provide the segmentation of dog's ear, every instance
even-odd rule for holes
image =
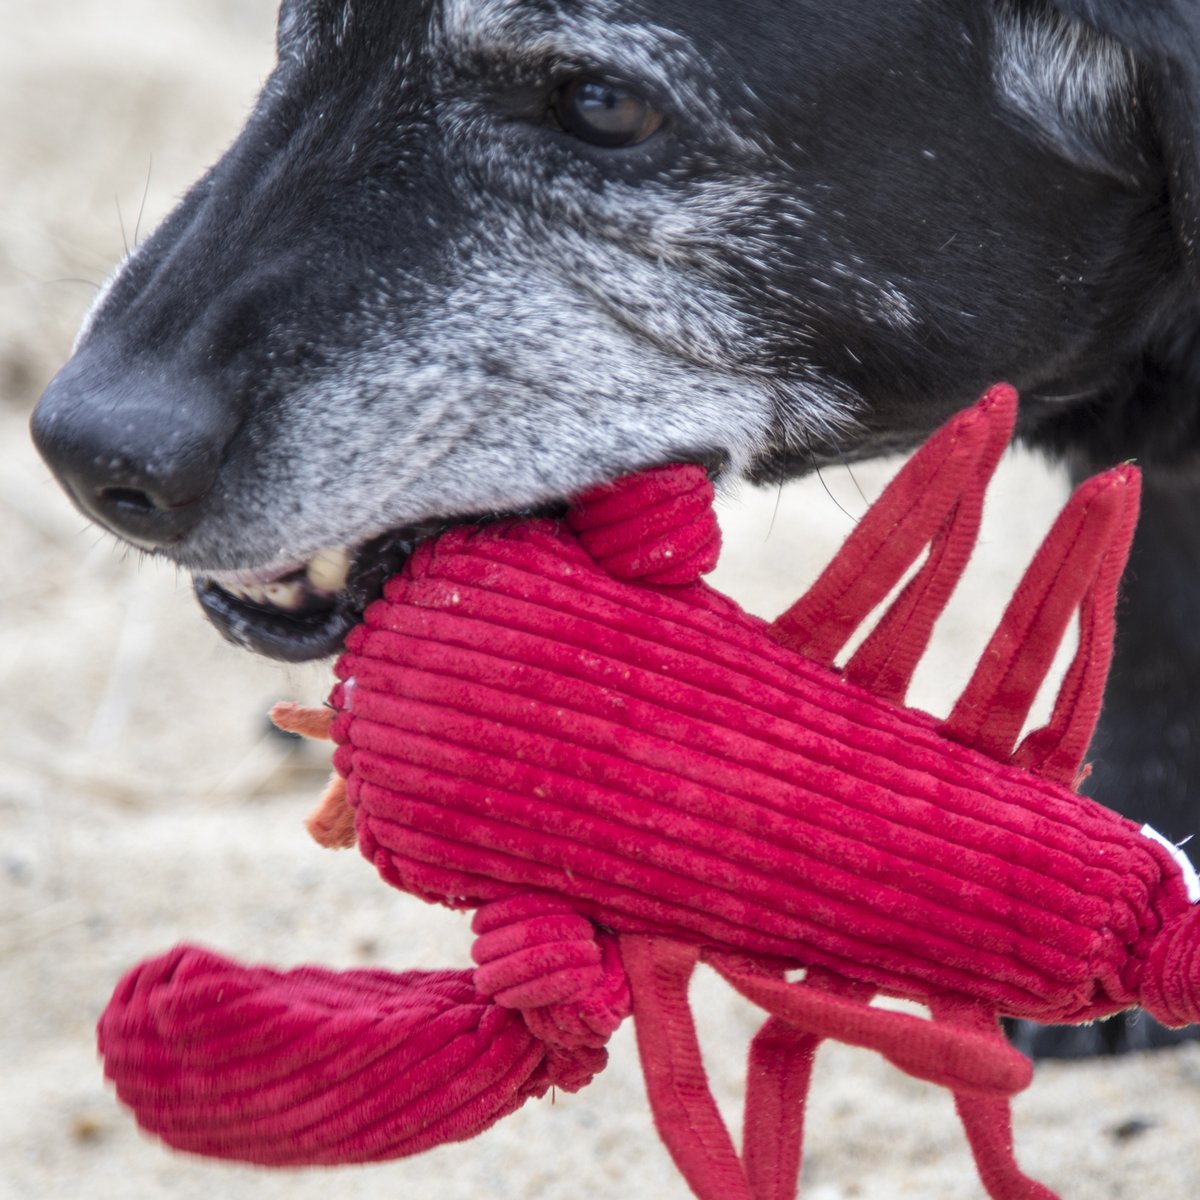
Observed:
[[[1081,22],[1125,45],[1134,55],[1142,71],[1168,177],[1168,186],[1174,226],[1193,278],[1200,279],[1200,4],[1195,0],[1051,0],[1062,15]]]

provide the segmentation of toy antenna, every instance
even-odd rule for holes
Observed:
[[[913,673],[929,641],[935,623],[964,570],[977,537],[984,494],[1011,436],[1017,409],[1017,393],[1008,385],[998,385],[941,429],[901,470],[809,591],[774,622],[771,632],[776,641],[828,667],[869,614],[883,601],[927,546],[927,559],[845,667],[845,677],[881,697],[901,704]]]
[[[1098,717],[1112,651],[1116,595],[1136,526],[1140,494],[1140,472],[1126,465],[1089,479],[1077,489],[1029,565],[973,675],[942,729],[947,736],[981,750],[1000,761],[1011,757],[1017,765],[1070,787],[1075,782]],[[1057,697],[1049,723],[1028,735],[1014,755],[1013,747],[1074,612],[1080,612],[1080,643]]]

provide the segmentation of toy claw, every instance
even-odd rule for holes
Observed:
[[[136,968],[119,985],[98,1027],[107,1070],[122,1100],[134,1109],[142,1126],[176,1148],[208,1156],[278,1166],[371,1162],[417,1153],[442,1143],[472,1137],[550,1086],[575,1091],[605,1064],[605,1052],[593,1044],[549,1043],[529,1030],[519,1009],[498,1004],[475,987],[471,970],[403,973],[366,970],[337,972],[309,966],[286,972],[238,964],[202,949],[184,946]]]
[[[1200,880],[1176,848],[1072,791],[1097,715],[1111,651],[1113,604],[1136,519],[1139,475],[1125,466],[1078,489],[1027,571],[967,687],[945,721],[902,706],[910,679],[976,540],[985,488],[1011,435],[1017,398],[1002,386],[944,427],[897,476],[814,586],[773,624],[755,619],[701,581],[720,548],[704,471],[681,465],[635,475],[582,497],[566,522],[519,520],[453,530],[421,546],[348,638],[331,701],[335,767],[346,788],[328,806],[388,883],[433,902],[476,910],[476,970],[430,1007],[422,973],[405,976],[262,975],[263,1003],[242,998],[257,969],[224,966],[234,991],[178,982],[174,967],[123,985],[100,1026],[107,1070],[144,1125],[185,1149],[272,1162],[356,1161],[404,1154],[475,1132],[547,1085],[580,1086],[603,1064],[604,1041],[631,1010],[655,1122],[679,1168],[702,1200],[784,1200],[796,1194],[811,1057],[827,1037],[874,1049],[906,1072],[949,1088],[992,1200],[1054,1200],[1015,1163],[1008,1101],[1030,1081],[1031,1065],[1002,1039],[998,1017],[1084,1022],[1139,1004],[1170,1025],[1200,1020]],[[696,962],[705,961],[769,1015],[751,1047],[742,1148],[735,1149],[707,1087],[686,993]],[[429,1112],[443,1112],[442,1088],[462,1098],[463,1121],[424,1116],[394,1072],[364,1073],[334,1031],[369,1029],[381,1061],[424,1055],[428,1028],[457,1021],[508,1048],[485,1069],[476,1032],[429,1076]],[[1077,614],[1080,642],[1046,726],[1020,737],[1059,640]],[[845,666],[834,665],[848,640],[924,555],[924,559]],[[870,1006],[876,994],[924,1003],[929,1020]],[[212,1089],[231,1062],[246,1068],[217,1104]]]
[[[347,849],[353,847],[357,841],[354,812],[348,801],[345,780],[335,773],[317,807],[306,819],[305,826],[313,840],[326,849]]]
[[[277,727],[284,732],[315,740],[331,740],[330,731],[335,714],[331,709],[324,707],[310,707],[291,702],[282,702],[275,705],[270,712],[270,719]]]
[[[355,845],[354,814],[348,803],[344,778],[335,773],[317,806],[306,820],[305,827],[314,841],[326,849],[345,849]],[[332,709],[321,707],[309,707],[290,702],[282,702],[274,706],[270,713],[271,720],[282,731],[315,740],[332,740],[331,727],[335,715]]]

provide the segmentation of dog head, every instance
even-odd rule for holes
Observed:
[[[414,537],[454,519],[540,507],[614,475],[668,460],[702,461],[715,472],[777,478],[826,459],[912,444],[996,377],[1010,378],[1039,404],[1092,387],[1138,344],[1148,314],[1187,287],[1194,248],[1193,60],[1175,55],[1180,39],[1197,34],[1184,2],[928,0],[724,4],[709,0],[283,0],[276,65],[240,138],[111,279],[34,418],[35,439],[79,507],[122,537],[195,571],[204,608],[233,639],[284,659],[328,654]]]

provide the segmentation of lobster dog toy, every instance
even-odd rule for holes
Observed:
[[[474,970],[390,972],[253,969],[188,946],[137,967],[120,983],[98,1029],[107,1072],[144,1127],[181,1150],[278,1166],[380,1161],[472,1136],[547,1088],[579,1089],[605,1064],[607,1037],[632,1012],[654,1120],[679,1169],[702,1200],[788,1200],[798,1187],[804,1105],[815,1048],[826,1037],[877,1050],[904,1071],[951,1089],[984,1185],[993,1200],[1053,1200],[1013,1159],[1009,1101],[1031,1078],[1030,1064],[1001,1037],[997,1016],[1082,1023],[1138,1005],[1171,1026],[1200,1018],[1200,881],[1174,846],[1074,792],[1110,661],[1115,595],[1135,523],[1139,476],[1128,466],[1091,479],[1077,491],[1031,564],[965,691],[945,721],[902,706],[908,682],[976,540],[984,490],[1011,435],[1017,397],[1002,386],[944,427],[895,479],[812,589],[772,625],[750,616],[699,579],[715,564],[720,542],[704,471],[679,465],[632,476],[582,497],[566,520],[520,519],[455,529],[421,545],[348,639],[328,711],[283,706],[280,723],[335,742],[335,784],[309,827],[325,844],[356,844],[390,884],[432,902],[474,910]],[[735,1150],[707,1086],[686,993],[699,960],[769,1014],[750,1050],[742,1149]],[[1077,612],[1080,641],[1048,723],[1015,744],[1058,643]],[[917,569],[843,668],[832,665],[856,629],[925,554]],[[869,1006],[880,993],[925,1004],[931,1019]]]

